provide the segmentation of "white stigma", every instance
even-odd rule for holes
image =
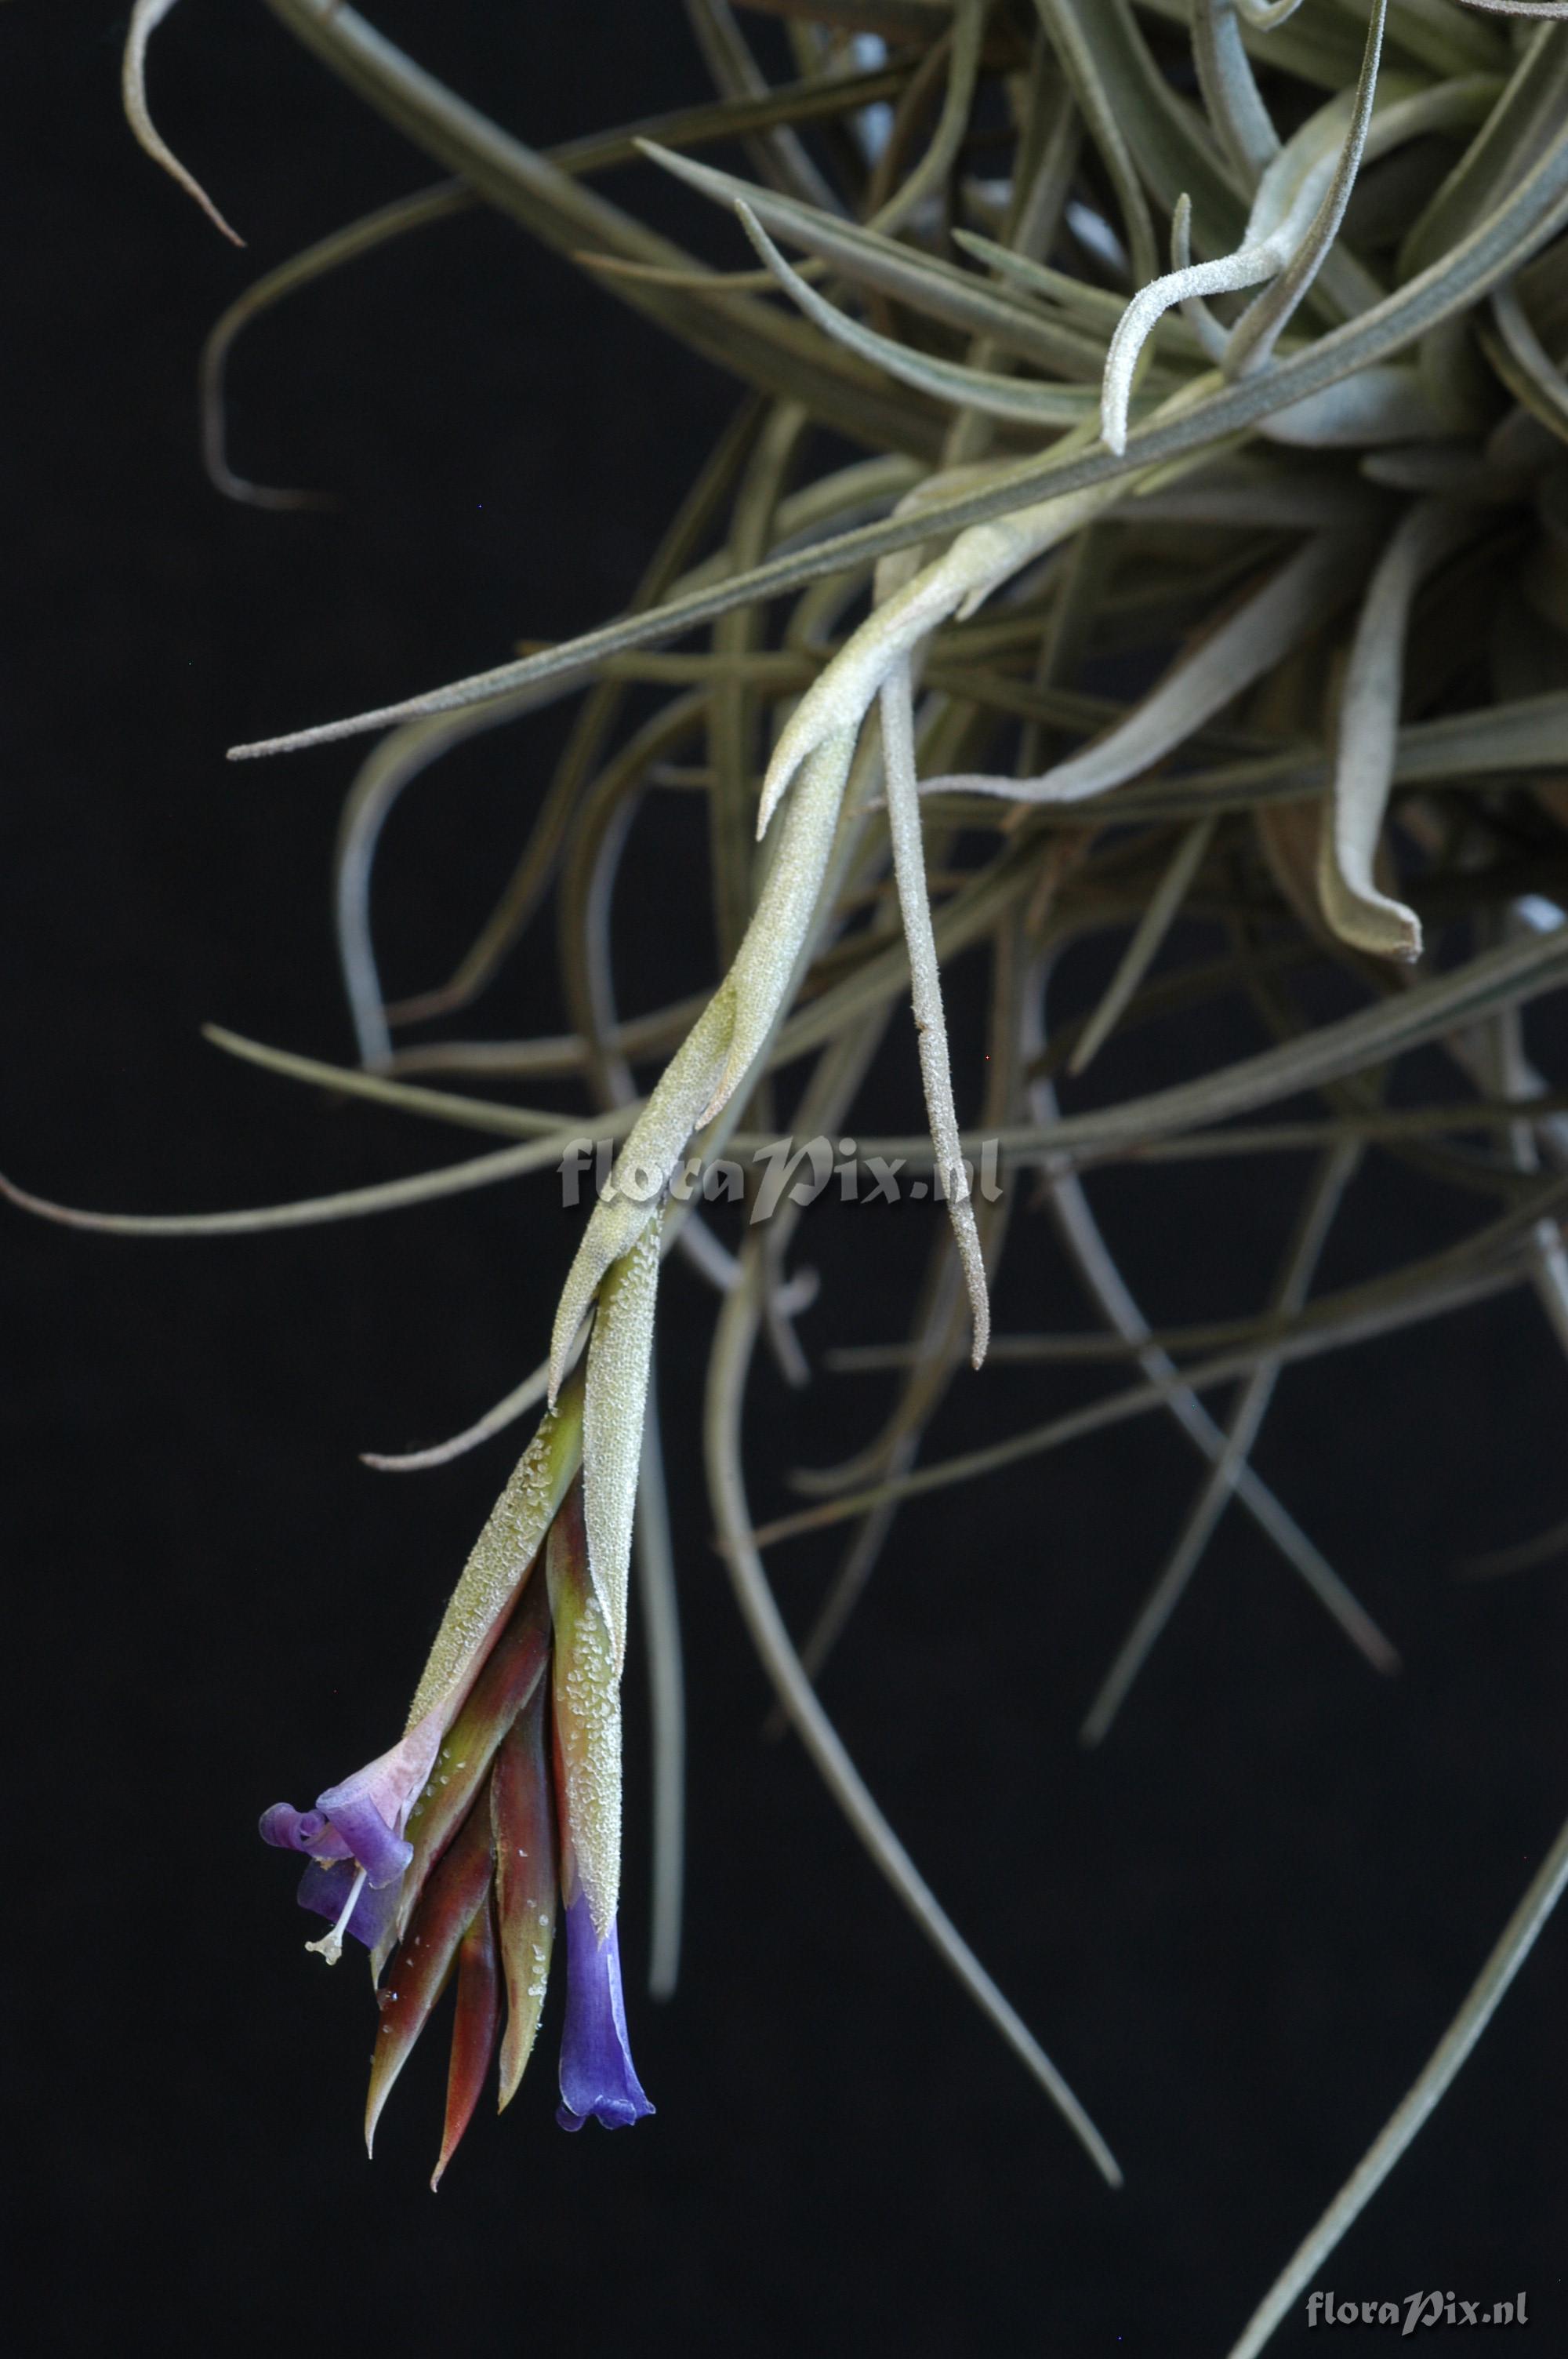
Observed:
[[[354,1878],[343,1908],[337,1921],[325,1935],[306,1944],[307,1951],[320,1954],[330,1966],[338,1962],[341,1954],[344,1932],[367,1878],[367,1871],[362,1867]]]

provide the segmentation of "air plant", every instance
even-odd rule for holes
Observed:
[[[902,1504],[1124,1419],[1169,1414],[1205,1462],[1195,1506],[1083,1726],[1101,1742],[1232,1500],[1376,1668],[1395,1650],[1249,1458],[1282,1367],[1523,1285],[1568,1343],[1568,1104],[1525,1053],[1523,1013],[1568,979],[1568,6],[1481,0],[753,0],[784,25],[794,72],[770,84],[730,0],[687,0],[719,93],[710,103],[540,154],[427,74],[341,0],[268,0],[280,23],[453,178],[341,233],[260,282],[214,331],[203,369],[208,468],[229,495],[285,506],[301,497],[245,482],[224,452],[223,371],[244,322],[296,288],[473,203],[503,212],[747,387],[734,427],[707,462],[624,616],[396,703],[233,749],[235,760],[374,734],[344,810],[336,884],[342,965],[362,1062],[345,1070],[221,1034],[220,1045],[286,1074],[514,1142],[417,1178],[260,1212],[150,1219],[31,1207],[91,1227],[181,1234],[351,1217],[557,1169],[590,1119],[621,1152],[585,1223],[540,1367],[460,1436],[392,1466],[443,1462],[545,1403],[546,1419],[460,1586],[400,1747],[303,1815],[278,1806],[265,1832],[311,1856],[304,1897],[373,1949],[404,2054],[449,1973],[459,1984],[445,2164],[471,2109],[508,1989],[502,2102],[515,2089],[539,2007],[537,1926],[554,1918],[556,1867],[519,1902],[505,1833],[560,1818],[565,1895],[588,1954],[613,1940],[619,1831],[619,1681],[635,1526],[661,1709],[654,1984],[673,1979],[679,1891],[679,1678],[659,1440],[649,1409],[659,1271],[674,1251],[719,1295],[703,1430],[714,1522],[735,1593],[782,1706],[879,1868],[1114,2184],[1119,2170],[1080,2103],[948,1919],[860,1779],[813,1687]],[[784,1149],[772,1084],[798,1078],[792,1140],[857,1130],[860,1153],[928,1172],[946,1207],[909,1343],[846,1355],[901,1371],[899,1401],[871,1445],[802,1483],[814,1504],[762,1530],[748,1509],[741,1408],[759,1343],[799,1376],[798,1190],[729,1244],[695,1173]],[[369,911],[376,845],[395,800],[452,746],[580,691],[581,711],[516,869],[459,969],[414,1002],[384,1002]],[[1285,1153],[1308,1158],[1294,1236],[1269,1301],[1229,1327],[1155,1333],[1098,1230],[1084,1175],[1111,1161]],[[1031,1173],[1129,1383],[1062,1418],[924,1463],[923,1437],[967,1358],[1066,1359],[1085,1340],[1029,1332],[1004,1265],[1011,1198],[975,1185],[987,1141],[1006,1173]],[[634,799],[671,784],[706,798],[719,974],[702,1000],[622,1013],[610,895]],[[1236,2356],[1257,2352],[1447,2088],[1568,1879],[1565,1831],[1400,2110],[1242,2333]],[[1364,1158],[1411,1158],[1484,1207],[1464,1242],[1336,1293],[1314,1291],[1325,1239]],[[1257,1009],[1271,1045],[1139,1098],[1063,1113],[1056,1093],[1117,1031],[1230,995]],[[473,1046],[440,1033],[487,989],[555,885],[573,1038]],[[844,1524],[854,1538],[817,1625],[797,1647],[772,1597],[762,1551],[795,1531]],[[700,260],[599,193],[600,176],[643,160],[712,201],[721,261]],[[946,1054],[941,968],[978,951],[992,975],[985,1099],[961,1108]],[[861,1135],[856,1104],[910,997],[929,1127],[921,1138]],[[128,114],[141,142],[227,226],[155,131],[144,85],[148,38],[172,0],[136,0],[124,63]],[[1072,945],[1107,933],[1125,941],[1098,1004],[1048,1022],[1054,972]],[[413,1080],[578,1075],[581,1118]],[[1398,1102],[1400,1060],[1427,1047],[1454,1068],[1442,1103]],[[1314,1021],[1297,987],[1314,965],[1346,980],[1352,1012]],[[1223,929],[1222,958],[1172,963],[1191,912]],[[441,1745],[461,1725],[464,1813],[440,1802]],[[600,1997],[637,2115],[617,1970]],[[1306,1094],[1312,1119],[1256,1119]],[[633,690],[665,696],[633,727]]]

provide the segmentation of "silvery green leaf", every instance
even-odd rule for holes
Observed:
[[[1103,996],[1078,1039],[1069,1061],[1069,1071],[1076,1076],[1083,1072],[1110,1035],[1164,940],[1206,853],[1216,821],[1209,818],[1195,821],[1183,834],[1129,941]]]
[[[1294,2254],[1235,2344],[1227,2359],[1255,2359],[1390,2173],[1437,2105],[1478,2040],[1568,1885],[1568,1829],[1566,1825],[1555,1841],[1430,2060],[1367,2154]]]
[[[971,1363],[978,1369],[985,1358],[990,1323],[984,1255],[975,1220],[970,1184],[959,1145],[939,973],[927,889],[914,741],[912,676],[907,657],[894,666],[880,694],[887,802],[898,890],[908,953],[922,1078],[942,1192],[946,1198],[968,1292],[972,1328]]]
[[[1372,17],[1360,82],[1355,93],[1341,93],[1316,113],[1267,164],[1259,181],[1243,242],[1232,252],[1153,277],[1134,296],[1117,329],[1107,355],[1102,395],[1102,431],[1112,451],[1125,449],[1128,401],[1137,359],[1157,320],[1173,306],[1281,278],[1281,295],[1267,312],[1255,305],[1227,340],[1227,369],[1261,363],[1334,244],[1370,122],[1386,0],[1379,0]],[[1189,201],[1185,190],[1177,193],[1178,243],[1186,246]]]
[[[759,1258],[754,1240],[748,1252],[747,1281],[726,1302],[709,1364],[705,1420],[709,1482],[726,1564],[739,1603],[780,1701],[834,1799],[872,1860],[945,1962],[1053,2100],[1108,2185],[1120,2185],[1122,2174],[1108,2147],[1063,2076],[947,1917],[869,1790],[807,1679],[774,1599],[753,1535],[741,1462],[740,1428],[746,1378],[761,1322],[756,1283]]]
[[[177,0],[135,0],[123,52],[122,91],[124,113],[140,147],[193,199],[222,234],[239,247],[245,242],[229,224],[200,184],[174,154],[152,123],[146,92],[146,56],[151,35],[169,14]]]
[[[1247,186],[1254,186],[1281,147],[1277,132],[1258,90],[1240,30],[1236,0],[1195,0],[1193,21],[1194,56],[1201,92],[1209,118],[1224,141],[1232,167]]]
[[[367,733],[438,711],[456,710],[546,678],[581,679],[611,655],[668,639],[734,606],[860,566],[942,531],[990,524],[1023,511],[1119,483],[1130,473],[1199,451],[1394,354],[1514,274],[1568,223],[1568,123],[1564,119],[1524,177],[1440,264],[1397,288],[1371,309],[1274,362],[1273,367],[1227,386],[1204,383],[1135,431],[1125,452],[1078,450],[1068,436],[1044,458],[997,469],[984,486],[961,492],[927,516],[866,525],[768,560],[741,577],[732,576],[545,650],[388,705],[229,749],[231,760],[246,760]],[[303,6],[306,0],[272,0],[274,5]]]
[[[1509,388],[1558,439],[1568,440],[1568,381],[1542,344],[1520,300],[1515,282],[1495,289],[1489,300],[1495,335],[1481,328],[1483,343]]]
[[[879,210],[870,226],[885,234],[912,220],[928,197],[942,190],[954,168],[970,124],[989,0],[951,0],[951,25],[947,75],[942,111],[924,155],[893,194]]]
[[[1568,21],[1568,0],[1461,0],[1461,5],[1487,13],[1539,21]]]
[[[1065,1158],[1045,1162],[1049,1203],[1059,1233],[1087,1291],[1115,1334],[1136,1355],[1138,1366],[1189,1440],[1216,1470],[1225,1460],[1227,1438],[1150,1328],[1099,1229],[1084,1182]],[[1245,1460],[1236,1469],[1234,1488],[1237,1500],[1375,1668],[1395,1669],[1399,1658],[1374,1622],[1290,1513]],[[1036,1057],[1045,1045],[1045,1007],[1051,964],[1041,961],[1025,995],[1024,1052]],[[1030,1085],[1030,1105],[1041,1128],[1047,1131],[1059,1120],[1056,1095],[1052,1082],[1040,1079]]]
[[[611,1266],[600,1282],[594,1324],[588,1347],[583,1400],[583,1491],[589,1571],[594,1593],[606,1620],[618,1668],[624,1660],[632,1540],[652,1350],[660,1256],[661,1215],[656,1210],[626,1256]]]
[[[855,750],[856,729],[852,726],[827,733],[806,759],[752,918],[726,984],[733,998],[733,1025],[723,1066],[700,1120],[706,1125],[719,1114],[754,1065],[785,1008],[787,996],[810,936]],[[772,807],[765,799],[758,825],[759,835],[767,824]]]
[[[581,1462],[583,1409],[581,1386],[574,1381],[547,1410],[485,1524],[444,1613],[409,1712],[407,1725],[411,1732],[436,1707],[463,1694],[478,1670],[495,1629],[533,1564]]]
[[[810,319],[850,350],[935,399],[994,417],[1039,425],[1073,425],[1084,419],[1093,397],[1087,388],[1053,387],[941,359],[872,331],[828,304],[788,265],[745,201],[737,201],[737,211],[749,237],[783,289]]]
[[[1376,96],[1388,0],[1374,0],[1360,76],[1353,94],[1341,145],[1329,159],[1316,159],[1292,188],[1273,233],[1283,255],[1277,278],[1240,318],[1227,341],[1225,366],[1230,375],[1260,369],[1334,248],[1367,144]],[[1249,228],[1262,223],[1264,192],[1279,161],[1260,183],[1260,202]]]
[[[1280,1368],[1278,1361],[1265,1358],[1248,1377],[1230,1413],[1223,1451],[1195,1504],[1176,1546],[1107,1673],[1080,1729],[1082,1742],[1101,1743],[1192,1578],[1231,1497],[1235,1495],[1276,1387]],[[1346,1189],[1364,1153],[1359,1142],[1346,1142],[1330,1150],[1322,1161],[1272,1301],[1274,1311],[1282,1321],[1300,1313]]]
[[[1036,5],[1093,132],[1125,145],[1130,169],[1165,215],[1184,190],[1193,199],[1200,246],[1208,251],[1235,245],[1246,213],[1246,198],[1200,113],[1178,93],[1161,69],[1127,0],[1036,0]],[[1141,276],[1152,275],[1155,259],[1152,237],[1146,257],[1134,255]]]
[[[970,612],[994,587],[1049,549],[1069,538],[1094,516],[1126,495],[1128,485],[1117,484],[1064,498],[1055,498],[964,531],[945,556],[928,565],[871,613],[795,708],[778,742],[763,785],[762,825],[807,755],[832,736],[854,731],[895,665],[937,625],[954,614]]]
[[[908,395],[867,379],[862,369],[801,320],[749,296],[689,283],[705,276],[699,263],[449,90],[341,0],[267,0],[275,14],[351,88],[489,202],[561,253],[607,255],[638,266],[604,281],[626,304],[648,313],[687,345],[772,393],[802,399],[821,418],[898,449],[929,450],[931,441]],[[660,272],[678,274],[679,286],[658,284]]]
[[[1335,91],[1355,78],[1360,44],[1351,26],[1326,7],[1314,7],[1301,16],[1301,0],[1237,0],[1243,40],[1253,60],[1294,76],[1313,86]],[[1136,0],[1143,12],[1185,28],[1190,21],[1191,0]]]
[[[744,202],[771,233],[830,263],[845,277],[894,296],[924,314],[989,340],[1000,349],[1081,375],[1098,368],[1098,347],[1080,332],[1042,318],[1039,311],[980,282],[974,275],[869,228],[822,212],[721,170],[646,142],[649,159],[726,208]]]
[[[1259,429],[1268,440],[1290,447],[1311,449],[1372,448],[1382,444],[1417,442],[1440,436],[1447,430],[1447,422],[1423,377],[1415,367],[1389,363],[1366,368],[1303,400],[1273,412]]]
[[[1442,500],[1419,501],[1402,518],[1371,577],[1357,624],[1341,694],[1334,777],[1320,842],[1319,894],[1325,916],[1336,935],[1357,949],[1410,963],[1420,955],[1422,931],[1413,910],[1380,891],[1372,873],[1395,766],[1405,645],[1411,607],[1422,581],[1476,529],[1476,512]]]
[[[1561,125],[1568,92],[1568,36],[1544,24],[1525,48],[1479,136],[1471,140],[1441,187],[1411,227],[1399,254],[1399,275],[1405,280],[1433,266],[1467,238],[1546,151]]]
[[[581,1321],[595,1299],[606,1272],[627,1254],[662,1204],[672,1174],[723,1074],[736,1020],[732,983],[727,981],[708,1004],[649,1096],[589,1221],[563,1288],[552,1332],[551,1397],[558,1388]]]
[[[1148,769],[1187,739],[1208,719],[1264,674],[1351,596],[1365,564],[1365,545],[1360,540],[1325,534],[1310,541],[1238,611],[1176,663],[1149,695],[1108,735],[1034,779],[1021,779],[991,774],[963,774],[926,782],[928,789],[989,794],[1025,803],[1076,801],[1099,795]]]
[[[1154,267],[1153,230],[1139,168],[1127,132],[1136,114],[1119,112],[1105,71],[1105,60],[1097,54],[1097,38],[1115,0],[1098,0],[1087,9],[1077,0],[1035,0],[1035,5],[1076,99],[1087,130],[1116,197],[1134,279],[1149,277]],[[1145,119],[1145,136],[1152,135],[1152,122]]]
[[[285,511],[333,505],[330,495],[263,485],[239,475],[229,463],[226,446],[225,386],[229,359],[237,338],[247,326],[293,293],[369,252],[416,229],[470,211],[478,200],[460,181],[449,180],[389,202],[308,246],[252,284],[221,316],[205,340],[200,366],[202,457],[210,481],[223,495],[243,505]]]

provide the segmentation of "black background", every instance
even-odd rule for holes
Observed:
[[[28,2349],[201,2348],[252,2330],[276,2348],[774,2352],[864,2349],[1219,2353],[1422,2062],[1560,1822],[1567,1607],[1561,1571],[1456,1584],[1454,1560],[1561,1514],[1564,1376],[1525,1297],[1287,1377],[1257,1461],[1405,1650],[1402,1679],[1375,1680],[1234,1516],[1102,1756],[1081,1754],[1072,1732],[1199,1478],[1184,1443],[1149,1422],[907,1514],[824,1692],[849,1745],[957,1919],[1085,2097],[1129,2171],[1113,2198],[865,1866],[796,1749],[760,1737],[767,1700],[708,1541],[695,1432],[712,1299],[673,1269],[660,1323],[692,1694],[689,1916],[682,1990],[661,2009],[640,1992],[647,1876],[640,1659],[631,1681],[627,1942],[635,2053],[659,2115],[633,2136],[561,2138],[551,2123],[553,2021],[513,2112],[478,2122],[438,2199],[425,2191],[440,2109],[439,2035],[407,2071],[368,2166],[356,2132],[373,2014],[361,1975],[306,1958],[288,1866],[254,1841],[259,1809],[313,1792],[390,1741],[447,1585],[511,1462],[512,1440],[417,1479],[372,1475],[355,1453],[430,1440],[467,1421],[534,1364],[577,1232],[545,1180],[371,1223],[238,1242],[136,1243],[4,1221],[5,1692],[12,1704],[5,2050],[21,2075],[10,2156],[34,2201],[19,2282]],[[233,769],[225,745],[428,685],[618,609],[734,390],[500,222],[475,216],[388,249],[255,329],[232,374],[236,463],[343,494],[336,514],[278,517],[225,505],[198,467],[193,367],[204,329],[256,269],[431,173],[251,5],[189,0],[154,43],[151,93],[164,130],[253,243],[238,256],[135,148],[117,112],[122,12],[90,0],[14,0],[0,18],[6,605],[0,929],[4,1169],[44,1194],[117,1209],[202,1208],[330,1191],[473,1148],[232,1065],[199,1040],[204,1019],[332,1058],[350,1055],[327,906],[331,842],[353,749]],[[1538,2345],[1564,2347],[1565,1929],[1551,1929],[1452,2096],[1325,2273],[1342,2296],[1530,2294]],[[401,0],[377,21],[535,145],[701,94],[704,75],[671,0],[579,7]],[[548,714],[420,784],[389,832],[375,903],[393,991],[433,982],[465,942],[523,832],[564,723]],[[1156,1316],[1222,1315],[1257,1301],[1302,1185],[1292,1165],[1106,1180],[1097,1198]],[[831,1282],[807,1345],[897,1333],[931,1217],[819,1208],[800,1245]],[[676,820],[653,821],[621,906],[628,1006],[696,986],[708,966],[700,869]],[[837,1455],[872,1431],[883,1391],[834,1375],[795,1397],[762,1372],[750,1421],[758,1510],[788,1505],[781,1470]],[[1474,1211],[1375,1168],[1329,1254],[1325,1284],[1436,1244]],[[931,1451],[1034,1421],[1066,1393],[1037,1371],[963,1382]],[[1062,1324],[1082,1316],[1041,1218],[1021,1214],[1000,1324]],[[559,1026],[546,919],[481,1016],[498,1034]],[[1148,1086],[1246,1043],[1217,1027],[1108,1056],[1104,1087]],[[835,1560],[796,1546],[773,1566],[798,1625]],[[886,1087],[911,1118],[914,1048],[895,1024]],[[960,1094],[978,1079],[959,980]],[[614,191],[693,219],[629,175]]]

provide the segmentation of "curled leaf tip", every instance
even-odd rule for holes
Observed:
[[[137,0],[131,16],[123,59],[122,80],[123,100],[127,121],[141,147],[193,199],[222,234],[238,248],[246,243],[224,217],[204,189],[169,147],[152,122],[146,92],[146,55],[151,35],[176,5],[176,0]]]

